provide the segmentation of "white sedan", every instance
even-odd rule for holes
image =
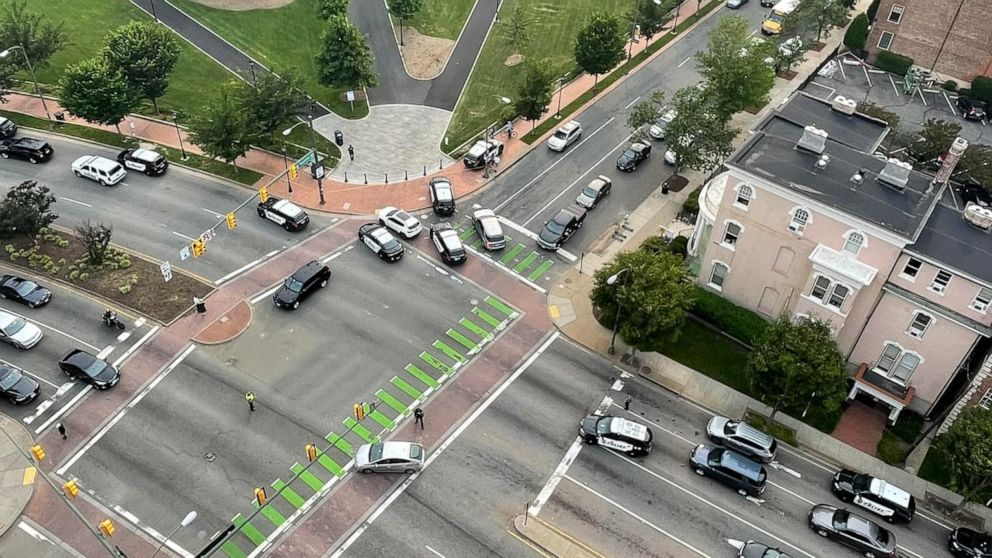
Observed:
[[[36,345],[42,339],[43,334],[39,327],[22,318],[0,310],[0,340],[4,341],[22,349],[28,349]]]
[[[422,230],[422,224],[417,218],[402,210],[391,206],[378,210],[378,214],[379,223],[387,227],[394,232],[407,239],[411,239],[417,236]]]

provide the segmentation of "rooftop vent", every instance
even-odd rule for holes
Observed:
[[[896,158],[889,158],[885,166],[877,177],[878,181],[889,185],[901,191],[904,190],[908,182],[909,176],[913,166]]]
[[[966,221],[977,227],[987,231],[992,229],[992,209],[986,208],[981,206],[976,203],[969,203],[963,212],[963,216]]]
[[[854,189],[856,185],[862,184],[864,180],[868,173],[868,168],[860,168],[855,174],[850,177],[850,181],[852,184],[852,189]]]
[[[800,138],[796,147],[808,151],[818,154],[822,154],[825,148],[825,143],[828,136],[826,131],[819,129],[812,125],[808,125],[804,129],[802,137]]]
[[[833,110],[849,115],[853,115],[857,108],[857,101],[845,97],[838,94],[832,101],[831,106]]]
[[[815,164],[816,169],[819,170],[826,168],[830,161],[830,157],[826,154],[822,154],[819,158]]]

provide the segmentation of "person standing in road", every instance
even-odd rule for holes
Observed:
[[[349,144],[348,149],[348,153],[351,161],[354,161],[355,155],[355,151],[353,145]]]
[[[625,400],[624,403],[624,407],[625,411],[629,411],[630,409],[630,405],[632,400],[631,396],[628,395]]]
[[[419,407],[417,407],[414,412],[415,420],[415,427],[418,423],[423,431],[425,427],[423,418],[424,416],[424,411]]]
[[[66,429],[63,424],[60,422],[56,424],[56,426],[57,432],[61,435],[63,440],[67,440],[68,438]]]
[[[245,398],[249,405],[250,412],[255,412],[255,407],[254,400],[255,402],[255,397],[252,391],[247,391],[245,394]]]

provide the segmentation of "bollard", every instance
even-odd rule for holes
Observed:
[[[389,183],[388,176],[388,172],[386,172],[385,174],[384,172],[385,179],[385,183],[387,184]]]
[[[363,173],[364,177],[364,183],[367,184],[368,184],[367,175],[367,173]]]
[[[423,168],[423,176],[426,176],[426,165],[424,165]]]
[[[410,180],[408,178],[408,171],[405,170],[404,173],[404,181]]]
[[[346,183],[348,182],[348,178],[347,171],[345,171],[344,174],[344,182]]]
[[[443,159],[439,159],[439,170],[442,169],[443,169]]]

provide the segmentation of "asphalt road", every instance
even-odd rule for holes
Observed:
[[[613,179],[612,193],[588,214],[584,225],[563,248],[573,254],[589,251],[613,232],[615,225],[631,212],[674,171],[663,162],[666,143],[653,140],[651,157],[631,173],[623,173],[616,168],[616,159],[629,143],[629,131],[625,123],[633,106],[649,97],[652,92],[662,90],[671,96],[677,89],[697,84],[701,79],[695,68],[694,53],[706,48],[708,33],[723,15],[740,15],[750,19],[756,34],[767,10],[752,2],[733,12],[722,7],[692,32],[684,34],[663,52],[575,118],[581,122],[584,131],[581,140],[560,154],[539,145],[498,177],[485,190],[465,201],[497,210],[498,214],[536,233],[562,207],[571,206],[583,187],[600,174]],[[556,108],[554,97],[551,108]],[[520,131],[527,132],[526,124]]]
[[[0,557],[7,558],[25,557],[38,558],[79,558],[78,553],[72,552],[65,547],[62,542],[38,525],[23,517],[8,530],[0,540]]]
[[[36,180],[50,188],[58,200],[53,209],[60,216],[55,225],[71,228],[86,220],[112,225],[114,232],[114,242],[158,260],[168,260],[175,267],[184,269],[215,281],[276,250],[284,250],[323,228],[331,219],[320,215],[311,215],[311,225],[303,233],[289,233],[277,225],[257,217],[255,201],[238,211],[238,228],[230,232],[224,223],[224,215],[252,196],[254,190],[239,187],[172,165],[164,175],[152,178],[131,170],[121,184],[106,188],[86,179],[74,177],[70,169],[71,162],[80,156],[98,154],[115,160],[118,150],[26,129],[20,136],[39,137],[49,141],[55,150],[55,156],[45,164],[32,165],[26,161],[8,159],[0,163],[0,182],[11,185],[27,180]],[[180,261],[179,250],[194,238],[217,224],[215,239],[208,243],[205,255],[199,258]]]

